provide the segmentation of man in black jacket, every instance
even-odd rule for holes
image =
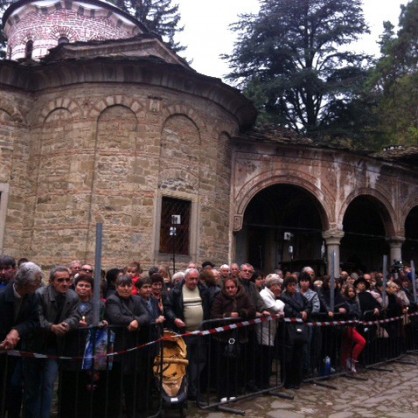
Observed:
[[[0,293],[0,350],[27,349],[27,342],[31,336],[39,327],[39,322],[37,298],[35,294],[36,289],[40,286],[42,277],[42,271],[36,264],[28,262],[21,265],[14,279],[8,283],[4,291]],[[14,357],[8,357],[6,353],[0,354],[0,390],[0,416],[4,416],[6,408],[10,417],[20,417],[21,393],[21,389],[20,382],[14,385],[13,380],[14,373],[19,374],[19,378],[22,378],[18,370],[21,366],[21,359]],[[25,402],[24,417],[29,416],[30,407],[28,404],[29,399],[25,390]],[[29,386],[26,379],[24,383],[25,389]],[[8,374],[4,380],[4,373]],[[6,387],[2,387],[5,381]]]
[[[46,354],[53,357],[45,359],[29,359],[25,373],[29,373],[31,379],[34,383],[32,389],[38,400],[32,409],[35,417],[50,418],[54,386],[58,375],[58,361],[53,356],[65,354],[65,336],[70,330],[78,328],[79,322],[81,318],[76,309],[79,303],[78,295],[71,289],[71,280],[69,269],[65,266],[57,266],[50,271],[50,285],[40,288],[37,292],[39,299],[39,312],[40,330],[32,342],[31,351]]]
[[[166,312],[166,317],[174,326],[177,331],[183,332],[196,330],[200,328],[202,321],[209,319],[210,313],[210,306],[209,293],[207,288],[199,282],[199,270],[192,268],[185,271],[185,279],[181,282],[171,291]],[[200,375],[204,368],[206,361],[206,354],[203,344],[202,337],[191,336],[186,338],[188,353],[189,364],[188,368],[189,386],[189,399],[196,399]]]

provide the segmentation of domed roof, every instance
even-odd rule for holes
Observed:
[[[38,60],[48,54],[49,49],[53,48],[62,43],[66,43],[126,39],[148,32],[147,28],[132,16],[108,2],[92,0],[22,0],[11,4],[3,15],[4,32],[8,40],[7,58],[14,60],[28,58]]]

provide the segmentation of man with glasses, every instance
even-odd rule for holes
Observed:
[[[57,266],[50,271],[50,282],[48,286],[38,289],[39,300],[40,332],[34,343],[33,351],[39,353],[44,353],[51,356],[63,355],[65,347],[65,340],[64,336],[71,330],[77,328],[81,318],[76,308],[79,303],[79,297],[70,287],[72,282],[68,268],[64,266]],[[33,360],[31,370],[33,374],[32,379],[38,378],[38,384],[34,387],[38,388],[38,401],[35,407],[34,415],[43,418],[50,418],[54,384],[58,376],[58,360],[51,358],[40,360]]]
[[[92,278],[93,276],[93,268],[91,265],[87,264],[83,265],[82,265],[80,270],[78,274],[78,277],[87,278],[88,280]]]

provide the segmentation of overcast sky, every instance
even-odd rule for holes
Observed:
[[[258,0],[178,0],[174,2],[179,4],[182,20],[185,30],[177,38],[181,44],[188,47],[181,55],[192,61],[192,67],[199,72],[210,76],[222,78],[228,71],[228,66],[218,56],[223,53],[231,53],[236,35],[229,30],[229,24],[237,21],[239,13],[256,13],[259,8]],[[363,0],[365,17],[372,33],[362,40],[360,49],[368,53],[378,54],[379,49],[376,43],[383,30],[383,21],[388,20],[397,25],[400,12],[400,5],[408,3],[408,0]]]

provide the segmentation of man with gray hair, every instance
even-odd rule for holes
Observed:
[[[184,280],[174,287],[170,294],[165,314],[170,323],[173,324],[176,331],[184,332],[198,330],[203,320],[209,319],[210,313],[210,305],[208,289],[204,285],[199,282],[199,271],[193,267],[185,271],[185,276]],[[205,351],[199,343],[199,337],[195,336],[185,338],[188,350],[188,357],[189,361],[188,372],[189,385],[188,390],[189,399],[195,399],[198,395],[197,391],[200,375],[206,363]]]
[[[35,293],[37,289],[41,284],[42,274],[40,267],[30,261],[22,264],[17,271],[15,278],[9,282],[4,291],[0,295],[0,350],[6,350],[18,349],[27,350],[27,345],[32,333],[39,328],[38,299]],[[18,385],[13,384],[13,374],[17,373],[21,380],[21,359],[16,357],[8,357],[5,353],[0,356],[0,403],[0,416],[5,416],[6,409],[10,417],[20,416],[21,400],[21,391],[20,380]],[[25,394],[24,411],[30,410],[28,403],[28,392],[25,390],[31,386],[28,381],[24,379]]]
[[[301,272],[303,273],[305,272],[311,276],[311,278],[312,282],[313,282],[315,275],[315,273],[312,267],[308,266],[307,266],[303,267],[303,268]]]
[[[51,356],[55,356],[63,354],[65,341],[64,337],[69,331],[77,328],[81,317],[77,310],[79,302],[79,297],[70,287],[72,282],[69,270],[66,266],[57,266],[50,271],[50,284],[38,290],[39,302],[39,309],[40,331],[33,343],[33,351],[47,354]],[[32,381],[37,381],[35,388],[38,402],[33,408],[34,416],[42,418],[49,418],[51,413],[51,409],[54,385],[58,376],[58,361],[53,358],[39,360],[34,360],[31,364],[30,372]]]
[[[252,303],[256,309],[256,314],[258,317],[265,316],[269,316],[270,314],[254,282],[250,281],[254,272],[254,269],[252,265],[248,263],[243,263],[240,268],[239,281]],[[245,363],[247,378],[246,387],[249,392],[255,392],[259,390],[255,383],[256,375],[256,360],[258,357],[256,336],[253,329],[250,329],[248,335],[249,341],[247,353],[247,358]]]
[[[222,285],[224,282],[224,281],[230,277],[230,269],[229,265],[225,264],[222,264],[219,269]]]

